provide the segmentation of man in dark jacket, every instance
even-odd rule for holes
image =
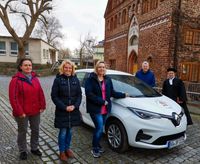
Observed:
[[[142,69],[138,71],[137,72],[135,76],[146,83],[152,87],[155,87],[155,77],[153,73],[149,68],[149,63],[146,61],[145,60],[142,64]]]
[[[167,71],[168,72],[167,74],[168,78],[164,81],[163,86],[162,93],[166,96],[177,102],[180,106],[182,106],[186,115],[187,119],[187,123],[188,125],[192,125],[193,124],[192,119],[190,115],[189,111],[186,104],[187,99],[186,92],[184,84],[182,80],[176,77],[175,78],[176,69],[172,68],[168,68]]]

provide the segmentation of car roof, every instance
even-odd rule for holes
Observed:
[[[123,75],[130,75],[128,76],[133,75],[125,72],[115,70],[107,69],[106,72],[106,74],[110,74],[114,75],[112,74]],[[85,72],[90,73],[94,71],[94,69],[78,69],[80,70],[76,70],[76,72]]]

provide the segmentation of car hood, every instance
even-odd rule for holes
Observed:
[[[144,110],[161,114],[167,115],[171,115],[173,113],[171,112],[176,112],[177,114],[181,113],[181,106],[179,105],[174,101],[167,97],[163,95],[164,96],[148,98],[146,97],[134,98],[128,97],[124,99],[116,99],[113,101],[125,107],[131,107]]]

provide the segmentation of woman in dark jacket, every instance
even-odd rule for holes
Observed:
[[[113,89],[113,85],[111,79],[107,76],[105,75],[106,71],[105,63],[102,61],[98,61],[95,67],[95,72],[91,73],[89,77],[86,81],[85,87],[87,111],[90,115],[93,122],[95,126],[95,129],[93,135],[93,139],[92,144],[93,148],[91,152],[93,156],[93,157],[97,158],[101,156],[101,155],[104,151],[100,145],[100,141],[103,131],[103,127],[108,114],[110,113],[111,109],[111,102],[110,98],[112,97],[117,98],[125,98],[126,94],[125,93],[117,92]]]
[[[81,101],[82,95],[79,81],[75,74],[75,66],[71,61],[67,60],[63,61],[59,69],[60,74],[56,76],[52,88],[51,97],[53,101],[56,106],[55,117],[55,121],[54,123],[55,127],[60,129],[59,133],[58,140],[60,155],[60,159],[63,161],[67,161],[68,156],[69,157],[74,157],[73,153],[70,149],[71,137],[72,136],[71,132],[71,128],[80,124],[81,120],[79,108]]]

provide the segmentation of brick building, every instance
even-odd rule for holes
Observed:
[[[145,60],[148,60],[151,68],[154,72],[158,83],[163,81],[166,77],[166,69],[170,66],[177,68],[178,74],[183,80],[193,82],[200,82],[200,6],[200,0],[108,0],[108,1],[104,17],[105,17],[105,55],[104,57],[110,68],[124,71],[134,73],[141,67],[141,63]]]

